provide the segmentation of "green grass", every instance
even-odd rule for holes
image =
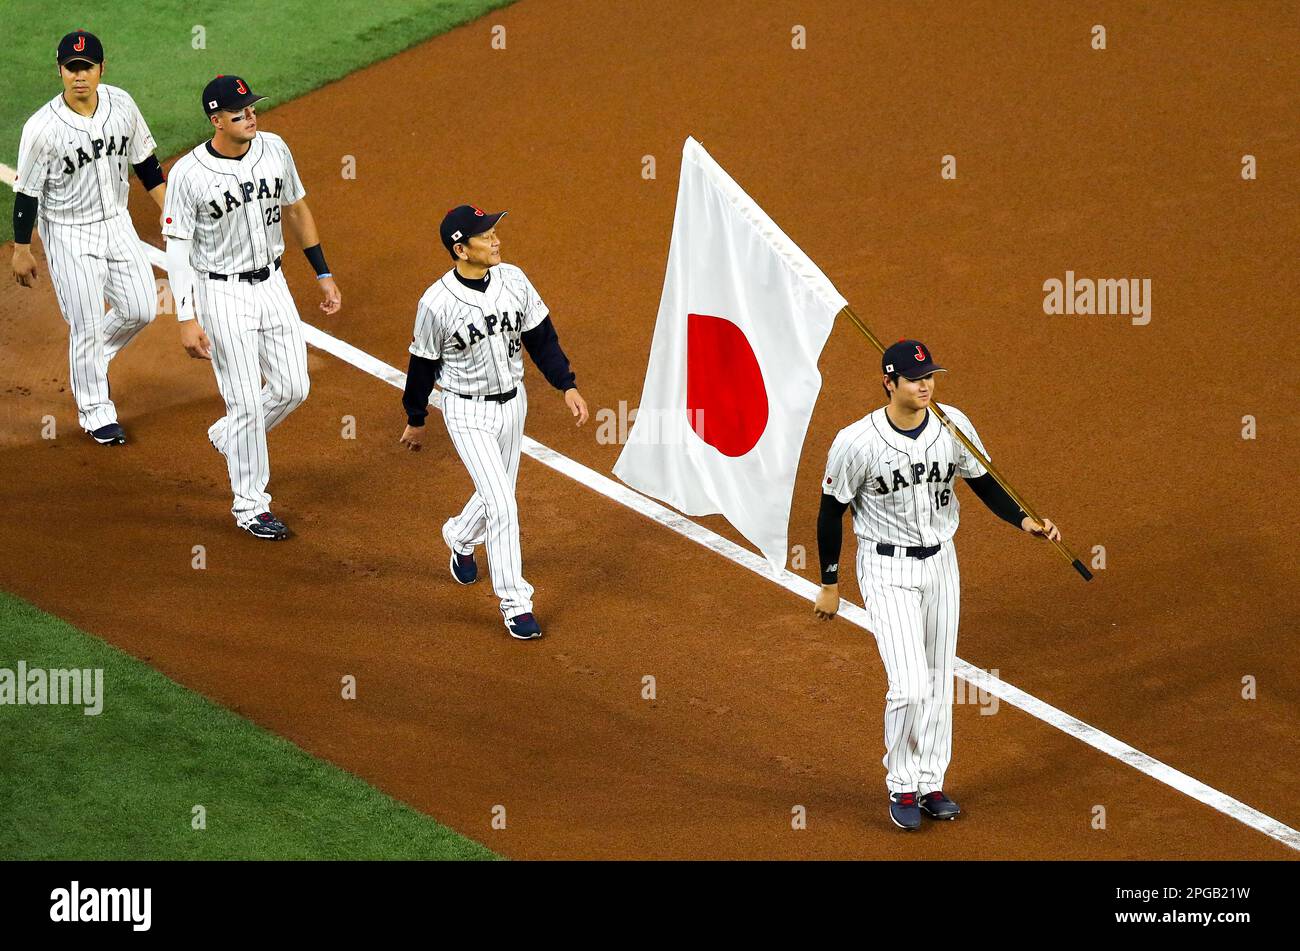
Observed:
[[[0,0],[0,20],[4,25],[4,55],[0,57],[0,163],[15,167],[22,125],[37,108],[62,90],[53,55],[60,37],[73,29],[86,29],[99,37],[105,46],[105,82],[123,87],[136,99],[156,139],[160,160],[182,152],[208,137],[208,127],[199,102],[203,85],[217,73],[241,74],[256,91],[271,98],[260,108],[269,109],[511,2],[507,0],[234,0],[195,12],[193,4],[179,0],[149,0],[135,5],[116,0],[94,0],[61,7],[44,0]],[[0,241],[11,240],[13,192],[0,186]],[[192,49],[192,32],[197,24],[206,29],[206,49]]]
[[[86,716],[81,706],[0,706],[0,859],[492,859],[494,854],[352,776],[173,682],[141,662],[12,596],[0,594],[0,667],[15,671],[20,658],[31,668],[104,668],[104,706],[99,716]],[[192,808],[197,804],[206,808],[206,830],[192,829]]]

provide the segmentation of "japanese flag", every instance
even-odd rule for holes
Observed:
[[[826,277],[692,137],[685,142],[668,264],[642,397],[628,441],[612,471],[628,485],[692,515],[721,514],[780,571],[786,564],[789,514],[800,453],[821,383],[817,360],[844,301]]]

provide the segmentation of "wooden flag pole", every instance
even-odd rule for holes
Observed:
[[[937,404],[932,401],[930,408],[946,427],[981,464],[1007,492],[1028,516],[1041,526],[1042,520],[1028,503],[1009,483],[984,455],[957,426],[953,425]],[[841,311],[882,355],[886,348],[868,327],[847,304]],[[1087,581],[1092,580],[1092,574],[1062,541],[1049,539],[1066,561]]]

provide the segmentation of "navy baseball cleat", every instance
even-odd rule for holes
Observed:
[[[474,583],[477,578],[477,566],[474,556],[461,554],[452,549],[450,564],[450,570],[453,578],[458,584],[467,585]]]
[[[506,620],[505,625],[511,637],[522,640],[534,639],[542,637],[542,632],[538,623],[532,613],[525,613]]]
[[[948,797],[941,791],[936,790],[921,797],[919,803],[920,810],[933,819],[940,819],[949,820],[954,819],[959,815],[961,810],[957,803]]]
[[[288,538],[289,531],[286,525],[269,512],[263,512],[252,521],[241,527],[256,538],[266,540],[283,540]]]
[[[449,530],[453,520],[449,520],[443,525],[442,534],[444,542],[451,551],[450,570],[453,578],[458,584],[467,585],[474,583],[477,578],[477,565],[473,554],[465,555],[459,553],[449,536]]]
[[[898,827],[907,831],[913,831],[919,829],[921,822],[920,810],[917,804],[917,794],[912,792],[890,794],[889,814],[891,821]]]
[[[121,445],[126,443],[126,434],[120,424],[112,423],[89,432],[93,439],[101,445]]]

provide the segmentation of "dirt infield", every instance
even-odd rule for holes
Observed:
[[[1101,3],[1080,18],[1042,6],[1012,19],[978,4],[890,7],[824,2],[792,14],[775,4],[524,2],[274,110],[263,123],[292,145],[345,300],[339,316],[320,320],[308,267],[292,253],[286,269],[304,318],[403,369],[417,297],[448,262],[434,235],[442,210],[462,199],[512,212],[501,226],[504,257],[524,267],[547,300],[592,410],[638,401],[663,276],[682,139],[692,133],[820,265],[880,337],[919,336],[950,370],[937,394],[972,417],[992,457],[1083,556],[1103,544],[1107,567],[1087,586],[1046,547],[996,521],[969,493],[958,542],[965,585],[959,656],[1293,827],[1300,825],[1295,580],[1287,477],[1296,471],[1297,345],[1289,277],[1300,225],[1293,175],[1300,153],[1288,83],[1300,69],[1299,17],[1253,6],[1183,5],[1153,14]],[[67,379],[65,334],[48,281],[26,293],[7,280],[0,289],[0,458],[6,488],[2,585],[510,857],[1295,858],[1295,852],[1008,706],[958,705],[949,789],[968,813],[958,822],[904,838],[884,818],[881,722],[885,678],[872,638],[843,622],[816,624],[809,604],[532,461],[520,465],[524,552],[546,638],[524,645],[506,637],[487,584],[461,590],[450,581],[438,528],[471,488],[437,418],[428,453],[404,454],[399,393],[327,355],[311,354],[312,396],[270,439],[275,510],[299,533],[288,545],[259,545],[233,530],[224,467],[204,438],[221,409],[210,368],[185,358],[170,318],[161,318],[114,365],[114,392],[133,444],[107,451],[79,435]],[[817,483],[834,432],[880,403],[873,356],[850,325],[836,327],[822,359],[824,386],[802,459],[790,540],[814,554]],[[1151,278],[1152,318],[1044,315],[1042,282],[1069,270],[1093,278]],[[531,367],[529,436],[603,473],[620,451],[573,427],[560,399]],[[156,209],[134,189],[138,229],[156,241]],[[478,99],[458,104],[442,91],[469,76]],[[489,49],[489,22],[507,26],[507,50]],[[1089,48],[1091,24],[1107,25],[1108,50]],[[39,439],[43,414],[57,416],[60,439]],[[1259,180],[1240,178],[1245,153],[1258,157]],[[338,699],[345,674],[357,676],[358,699]],[[807,27],[808,49],[790,49],[793,24]],[[958,179],[939,179],[943,155],[956,156]],[[356,156],[357,180],[339,177],[343,155]],[[791,830],[793,806],[807,807],[808,829]],[[645,674],[657,678],[657,701],[640,699]],[[191,569],[192,546],[206,546],[207,570]],[[356,417],[357,439],[340,439],[343,415]],[[658,179],[641,178],[644,155],[656,156]],[[1257,417],[1258,439],[1240,437],[1246,414]],[[1242,678],[1255,677],[1259,699],[1242,699]],[[496,804],[506,806],[507,829],[489,826]]]

